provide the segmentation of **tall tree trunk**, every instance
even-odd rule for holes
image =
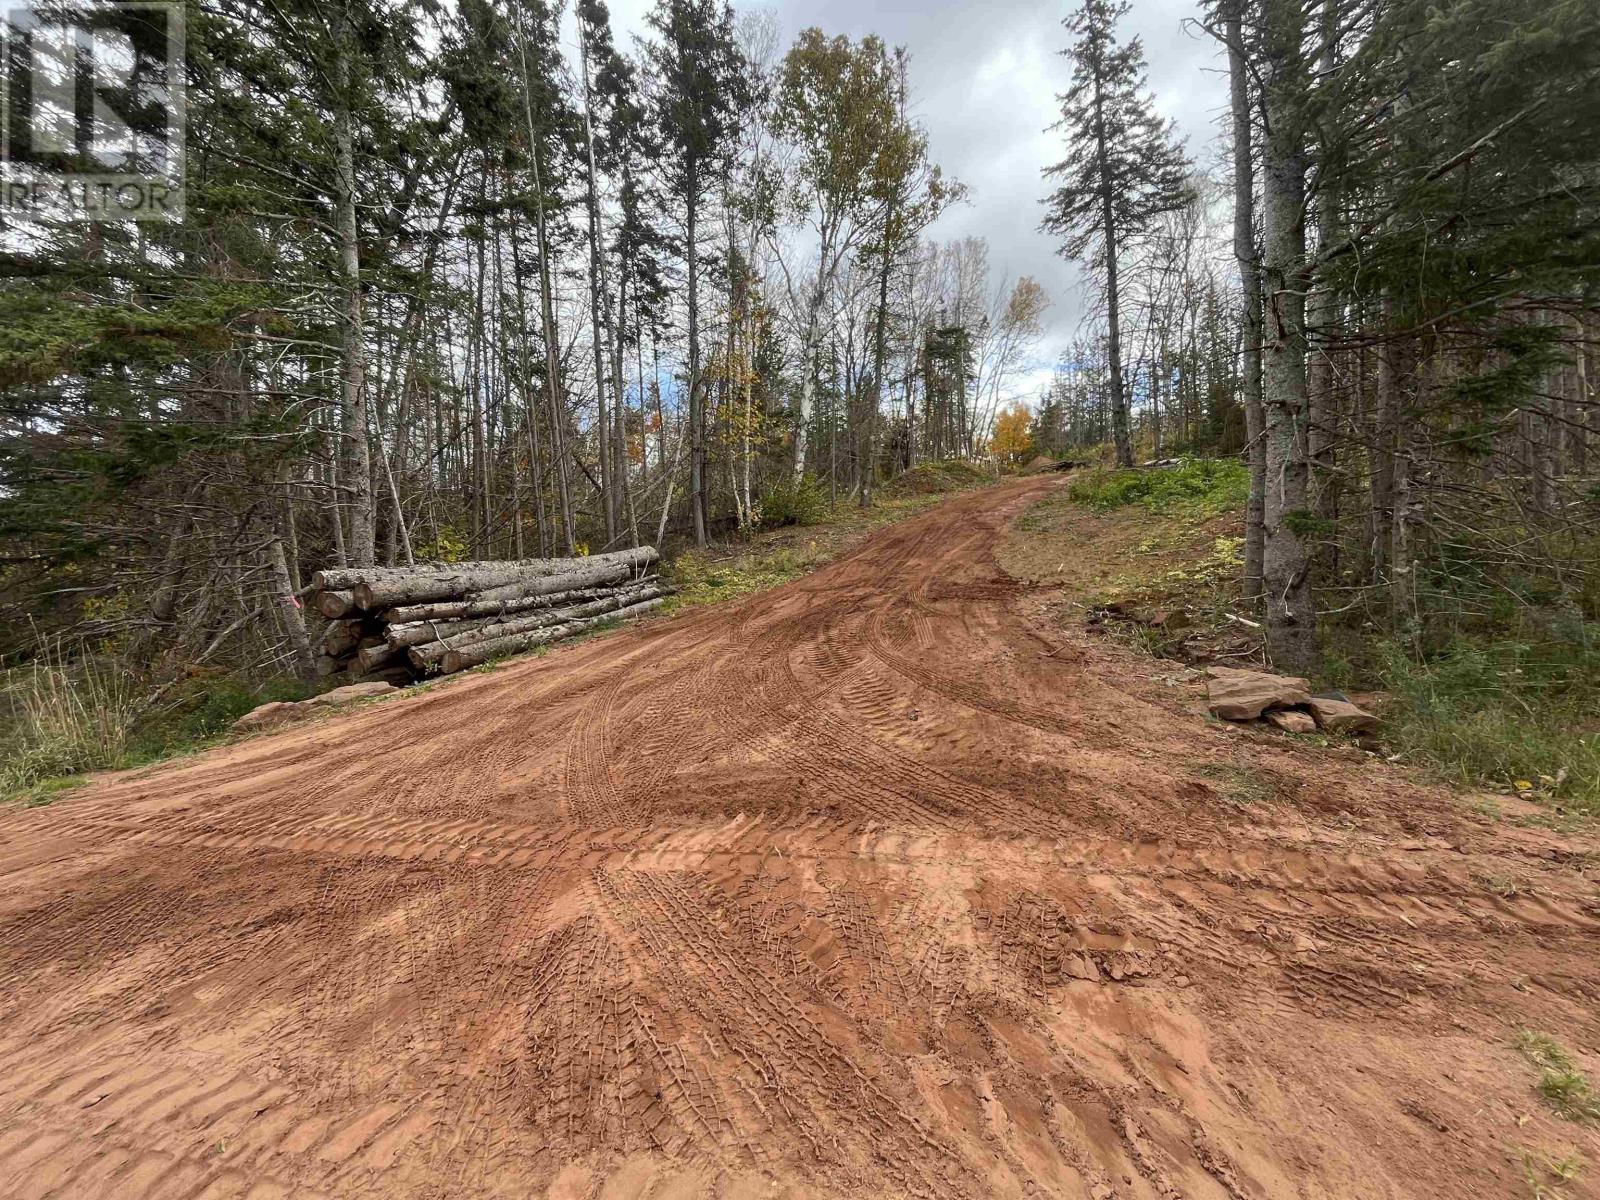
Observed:
[[[336,219],[342,305],[342,348],[341,401],[350,519],[346,552],[352,565],[365,566],[376,563],[376,545],[370,453],[367,428],[366,362],[356,190],[353,117],[350,106],[354,45],[348,9],[339,16],[334,79],[334,119],[335,165],[337,177]]]
[[[559,365],[560,352],[559,333],[553,296],[553,280],[550,266],[551,252],[541,179],[542,146],[536,146],[530,158],[534,166],[534,184],[537,195],[535,210],[546,383],[552,443],[551,453],[556,479],[564,543],[568,556],[577,553],[567,450],[567,412]]]
[[[800,378],[800,403],[794,436],[793,473],[797,480],[804,474],[808,468],[808,438],[815,405],[815,384],[819,326],[818,312],[821,304],[820,282],[808,303],[805,322],[802,330],[799,360]]]
[[[527,337],[528,321],[524,297],[525,291],[521,254],[520,227],[514,213],[511,223],[511,247],[512,271],[516,300],[522,368],[517,377],[523,393],[524,409],[524,428],[528,441],[530,485],[533,495],[539,555],[546,555],[549,545],[542,476],[537,404],[531,374],[528,365],[530,358]]]
[[[893,224],[896,219],[894,205],[891,201],[882,240],[873,351],[872,380],[865,432],[865,461],[861,507],[871,507],[876,471],[876,432],[881,410],[887,353],[887,310],[889,286],[894,254]]]
[[[1307,497],[1305,315],[1306,273],[1304,209],[1307,167],[1304,145],[1306,88],[1302,57],[1304,11],[1297,0],[1266,0],[1264,28],[1266,51],[1264,91],[1268,131],[1265,149],[1264,225],[1265,333],[1263,348],[1263,393],[1267,463],[1264,563],[1268,652],[1275,667],[1298,672],[1310,671],[1318,660],[1318,637],[1304,533]]]
[[[1368,526],[1371,580],[1376,585],[1387,579],[1390,566],[1396,466],[1395,449],[1400,407],[1401,347],[1391,332],[1394,322],[1393,301],[1386,294],[1380,310],[1381,339],[1377,347],[1376,397],[1374,427],[1371,435],[1370,458],[1370,490]]]
[[[588,212],[589,272],[593,351],[602,501],[607,546],[617,538],[618,512],[611,444],[612,434],[607,408],[605,369],[605,316],[608,304],[606,270],[602,248],[603,238],[597,188],[597,171],[592,122],[588,51],[584,20],[578,22],[584,129],[587,156],[586,203]]]
[[[621,510],[627,516],[632,546],[640,543],[630,472],[631,462],[628,448],[626,391],[624,368],[624,339],[627,293],[627,271],[625,262],[619,267],[616,316],[612,340],[612,375],[614,390],[612,410],[614,426],[612,444],[614,463],[613,478],[618,488]],[[641,422],[641,440],[644,435]]]
[[[566,412],[559,367],[560,344],[553,297],[553,282],[550,268],[551,252],[543,186],[543,141],[538,135],[532,111],[531,82],[526,54],[526,34],[523,28],[522,10],[520,6],[516,8],[528,149],[535,196],[535,210],[545,371],[552,436],[551,455],[556,477],[566,554],[573,555],[576,551],[566,438]]]
[[[1338,568],[1338,541],[1331,534],[1338,517],[1342,476],[1338,471],[1337,440],[1339,408],[1332,347],[1336,339],[1340,310],[1339,298],[1330,284],[1323,280],[1312,292],[1308,317],[1310,344],[1308,371],[1308,457],[1310,462],[1312,505],[1322,540],[1313,559],[1314,574],[1323,580],[1333,580]],[[1316,203],[1319,250],[1325,250],[1337,244],[1342,235],[1334,166],[1326,142],[1321,145],[1323,160],[1319,170]],[[1320,80],[1330,81],[1339,66],[1340,0],[1324,0],[1320,30],[1321,48],[1318,72]]]
[[[708,542],[705,468],[706,464],[700,371],[698,242],[699,164],[691,158],[687,166],[686,210],[688,274],[689,404],[690,440],[690,496],[696,545],[704,547]]]
[[[1114,442],[1117,462],[1121,468],[1133,467],[1133,457],[1129,416],[1122,372],[1118,256],[1118,233],[1114,212],[1113,182],[1110,171],[1109,132],[1106,128],[1101,80],[1097,71],[1095,82],[1095,130],[1100,192],[1103,247],[1105,257],[1108,328],[1108,345]]]
[[[1259,264],[1254,239],[1254,158],[1248,70],[1243,44],[1242,17],[1245,0],[1229,0],[1224,21],[1229,53],[1234,183],[1233,249],[1240,277],[1243,302],[1243,403],[1250,482],[1246,518],[1242,594],[1246,600],[1259,600],[1262,594],[1266,468],[1266,452],[1262,398],[1262,320]]]

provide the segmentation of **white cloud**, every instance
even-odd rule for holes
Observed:
[[[974,190],[971,203],[948,212],[930,233],[937,238],[984,237],[989,241],[995,279],[1033,275],[1050,294],[1053,304],[1046,316],[1045,355],[1050,358],[1070,340],[1084,312],[1079,268],[1057,256],[1054,241],[1038,229],[1049,184],[1040,176],[1043,167],[1061,157],[1061,138],[1044,130],[1059,117],[1056,95],[1068,85],[1069,64],[1058,55],[1068,36],[1059,24],[1072,8],[1029,0],[779,0],[774,5],[785,42],[807,25],[857,38],[871,32],[910,51],[914,112],[927,128],[935,161]],[[1227,94],[1218,47],[1209,39],[1183,27],[1196,10],[1192,0],[1138,0],[1121,29],[1124,37],[1142,36],[1159,112],[1176,120],[1193,156],[1202,160]],[[622,45],[630,44],[626,34],[642,31],[652,0],[617,0],[611,5]]]

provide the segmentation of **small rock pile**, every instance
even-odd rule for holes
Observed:
[[[1307,679],[1211,665],[1207,670],[1210,712],[1219,718],[1235,722],[1262,720],[1286,732],[1306,733],[1318,730],[1361,738],[1376,734],[1380,720],[1337,692],[1313,694]]]

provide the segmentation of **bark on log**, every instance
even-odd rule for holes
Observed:
[[[468,597],[497,600],[573,589],[627,576],[630,570],[646,568],[649,564],[642,556],[633,562],[610,562],[574,567],[570,560],[561,560],[562,570],[536,574],[526,570],[508,572],[498,569],[486,569],[469,573],[447,572],[422,574],[361,584],[353,591],[358,605],[368,610]]]
[[[325,655],[317,659],[315,669],[318,677],[327,677],[345,671],[350,664],[351,658],[337,658]]]
[[[349,568],[318,572],[313,585],[323,591],[351,590],[357,603],[367,609],[453,598],[538,578],[566,575],[590,566],[625,566],[641,570],[659,558],[654,548],[647,547],[582,558],[539,559],[505,562],[432,563],[416,568]]]
[[[319,613],[328,620],[336,620],[345,617],[355,609],[356,605],[353,593],[348,590],[318,590],[315,595],[315,604]]]
[[[667,586],[653,580],[641,585],[586,604],[536,613],[484,626],[444,641],[436,641],[411,647],[407,655],[417,668],[428,669],[440,664],[452,650],[469,648],[488,641],[499,641],[586,618],[596,618],[615,611],[625,610],[644,601],[659,600],[671,592]]]
[[[535,610],[546,612],[612,596],[629,588],[611,587],[591,588],[504,601],[474,601],[391,609],[384,616],[393,621],[396,614],[429,614],[388,625],[385,635],[390,645],[408,647],[451,638]]]
[[[558,606],[569,599],[596,597],[631,582],[635,573],[632,568],[603,566],[592,570],[574,572],[571,576],[548,577],[495,589],[463,598],[440,602],[400,606],[383,611],[382,619],[395,626],[424,621],[456,620],[507,615],[535,608]]]
[[[562,575],[523,580],[483,591],[468,598],[477,601],[503,601],[549,594],[565,590],[572,590],[625,583],[641,575],[647,568],[634,565],[606,563],[592,563],[581,559],[582,565]]]
[[[498,656],[523,652],[539,645],[571,637],[607,619],[629,619],[659,607],[664,599],[657,597],[618,610],[613,613],[569,621],[516,635],[482,641],[472,645],[447,651],[440,664],[442,673],[451,674],[485,663]]]

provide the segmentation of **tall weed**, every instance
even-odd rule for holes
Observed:
[[[115,661],[87,657],[70,662],[58,644],[46,646],[30,665],[13,670],[5,688],[10,710],[8,737],[0,756],[0,794],[27,790],[50,778],[114,766],[120,762],[127,749],[136,714],[136,698],[128,676]]]

